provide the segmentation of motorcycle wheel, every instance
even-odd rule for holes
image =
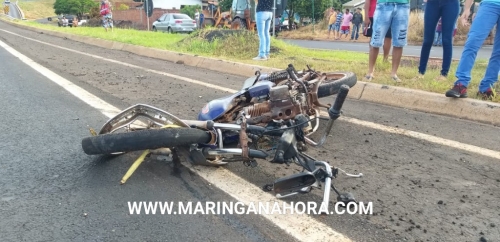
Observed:
[[[85,153],[89,155],[104,155],[122,152],[129,152],[149,149],[168,148],[184,146],[201,143],[208,143],[211,139],[211,135],[205,131],[193,128],[183,128],[148,129],[125,133],[111,133],[84,138],[82,141],[82,147]]]
[[[318,94],[318,98],[321,98],[337,94],[339,91],[341,86],[345,84],[349,86],[349,87],[353,87],[357,82],[357,78],[354,72],[330,72],[326,73],[327,77],[327,79],[319,86],[317,94]]]

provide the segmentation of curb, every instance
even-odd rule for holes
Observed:
[[[418,111],[442,115],[494,125],[500,127],[500,104],[467,98],[461,99],[446,98],[444,94],[440,94],[406,88],[383,85],[358,81],[356,85],[351,89],[348,96],[353,99],[408,109]],[[76,35],[54,31],[38,29],[34,27],[17,24],[9,21],[1,20],[21,28],[36,32],[40,32],[67,39],[105,48],[125,51],[147,57],[154,58],[185,65],[202,68],[229,74],[248,76],[253,76],[257,70],[264,72],[268,72],[275,71],[280,69],[271,68],[211,58],[176,52],[156,49],[89,37]]]

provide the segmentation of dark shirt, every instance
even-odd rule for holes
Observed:
[[[361,24],[363,21],[363,17],[361,13],[358,13],[356,11],[353,15],[352,23],[355,24]]]
[[[273,0],[259,0],[258,2],[256,11],[259,12],[267,11],[272,12],[273,4]]]

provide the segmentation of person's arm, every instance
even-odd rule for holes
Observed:
[[[370,6],[370,2],[372,1],[368,0],[365,0],[364,8],[365,14],[369,15]],[[367,18],[369,17],[365,18],[364,22],[365,26],[369,26],[371,23],[369,18]]]
[[[471,5],[473,4],[473,0],[465,0],[464,9],[463,13],[461,17],[461,21],[463,26],[467,26],[469,24],[468,21],[468,17],[469,19]]]

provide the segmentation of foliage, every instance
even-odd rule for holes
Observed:
[[[54,11],[57,15],[64,14],[72,14],[77,15],[80,19],[83,14],[84,14],[89,12],[91,8],[96,6],[99,4],[98,3],[92,0],[56,0],[53,6],[54,10]]]
[[[118,8],[118,10],[129,10],[129,6],[125,4],[120,4]]]
[[[320,21],[325,17],[325,10],[331,7],[335,7],[335,9],[339,9],[342,7],[342,3],[350,1],[348,0],[312,0],[314,1],[308,0],[288,0],[287,5],[287,15],[290,16],[293,21],[289,21],[290,26],[294,21],[293,17],[297,12],[300,16],[305,17],[314,18],[316,23]],[[314,17],[313,14],[313,1],[314,3]]]
[[[296,0],[295,10],[300,16],[305,17],[309,17],[313,18],[316,22],[322,19],[323,17],[324,11],[328,8],[332,6],[332,0],[311,0],[313,1],[305,0]],[[313,14],[313,2],[314,4],[314,17]],[[336,0],[337,4],[335,5],[340,5]]]
[[[219,5],[221,9],[221,12],[225,12],[230,10],[232,6],[232,0],[221,0],[220,2],[219,0]]]
[[[186,5],[182,8],[181,8],[180,12],[185,14],[189,16],[194,19],[195,18],[194,14],[195,16],[196,9],[201,9],[201,6],[199,5]]]

